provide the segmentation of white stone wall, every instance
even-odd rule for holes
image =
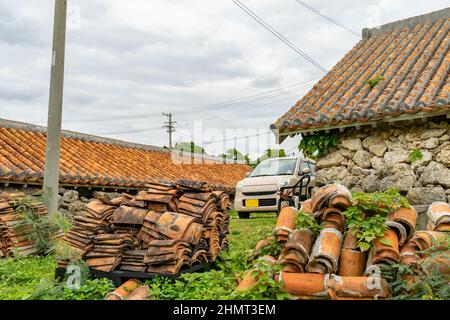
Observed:
[[[341,134],[338,148],[330,151],[327,155],[318,160],[317,165],[316,185],[321,186],[332,181],[342,183],[353,191],[364,191],[368,192],[383,191],[393,186],[406,195],[411,204],[418,205],[425,205],[437,201],[450,202],[450,126],[449,121],[445,116],[431,120],[423,121],[422,120],[379,125],[375,128],[368,126],[362,126],[359,130],[355,128],[348,128]],[[409,155],[412,149],[419,149],[424,157],[420,160],[411,162]]]

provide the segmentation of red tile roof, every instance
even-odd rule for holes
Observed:
[[[221,159],[210,157],[203,162],[196,156],[194,164],[189,163],[177,164],[179,158],[173,161],[172,154],[169,150],[162,148],[130,143],[67,131],[62,131],[61,152],[60,183],[71,185],[86,185],[90,186],[138,188],[156,178],[173,181],[181,178],[204,181],[219,188],[223,186],[227,188],[234,188],[237,182],[242,179],[251,168],[244,164],[237,164],[223,163]],[[0,120],[0,181],[30,183],[42,183],[44,170],[46,137],[45,128],[6,120]]]
[[[450,113],[450,7],[442,10],[425,15],[391,23],[377,28],[363,30],[363,39],[322,79],[299,101],[284,115],[271,126],[271,130],[279,130],[280,135],[308,130],[328,129],[338,126],[348,126],[394,118],[400,120],[399,116],[446,114]],[[385,78],[372,88],[366,81],[379,77]]]

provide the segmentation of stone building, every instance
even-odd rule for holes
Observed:
[[[383,191],[390,187],[398,188],[414,205],[426,205],[436,201],[450,202],[450,50],[450,7],[436,12],[387,24],[376,28],[363,30],[363,39],[294,106],[270,127],[282,142],[286,137],[300,134],[304,136],[324,134],[338,136],[338,144],[318,159],[316,181],[319,186],[332,181],[340,182],[355,191]]]

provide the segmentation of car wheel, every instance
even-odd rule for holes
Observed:
[[[240,219],[249,219],[250,217],[250,213],[248,212],[238,212],[238,215]]]

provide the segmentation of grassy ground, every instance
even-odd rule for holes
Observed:
[[[242,276],[243,272],[248,268],[247,257],[255,246],[256,242],[273,229],[276,221],[275,214],[254,214],[252,219],[242,220],[232,213],[229,238],[230,246],[229,252],[222,255],[220,260],[211,271],[199,274],[188,274],[183,276],[183,281],[178,281],[174,283],[169,283],[161,278],[148,283],[151,287],[152,295],[157,299],[228,299],[236,285],[236,278]],[[102,299],[106,293],[110,291],[113,286],[107,280],[84,280],[80,290],[71,290],[53,281],[56,264],[53,256],[42,257],[15,259],[6,259],[0,260],[0,300],[45,299]]]

